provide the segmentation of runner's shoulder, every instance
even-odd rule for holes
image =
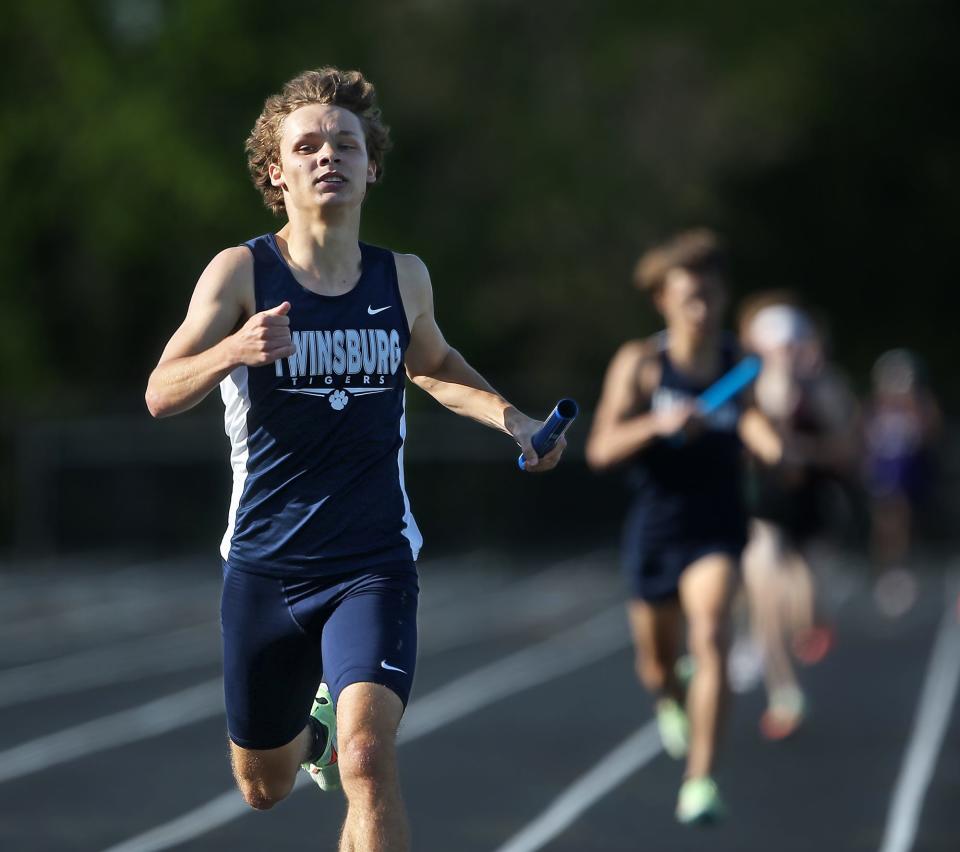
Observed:
[[[252,251],[245,245],[227,247],[217,253],[208,264],[204,272],[204,276],[209,274],[216,279],[228,284],[246,280],[252,280],[254,268],[254,261]]]
[[[617,353],[617,357],[627,360],[631,360],[638,365],[644,362],[659,360],[659,355],[662,349],[662,337],[659,333],[648,337],[632,339],[622,344]]]
[[[231,300],[239,303],[249,310],[253,302],[254,280],[254,264],[252,252],[244,245],[225,248],[213,257],[199,278],[196,288],[196,297],[218,301]]]
[[[432,305],[432,287],[428,269],[422,259],[415,254],[393,252],[397,274],[397,279],[403,300],[407,307],[408,315],[412,323],[413,319]]]
[[[629,340],[620,346],[611,363],[611,371],[623,376],[632,377],[641,391],[650,392],[659,383],[661,371],[660,353],[662,346],[660,334],[646,338]]]
[[[394,258],[398,276],[401,282],[413,287],[430,287],[430,282],[429,272],[425,263],[420,257],[414,254],[393,251]]]

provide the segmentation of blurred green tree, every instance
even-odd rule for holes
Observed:
[[[644,246],[675,228],[705,221],[732,237],[739,292],[775,285],[796,287],[833,319],[836,354],[858,375],[888,345],[912,345],[928,357],[942,392],[953,396],[950,296],[952,213],[960,194],[957,111],[948,106],[957,77],[956,8],[947,2],[765,4],[740,0],[734,4],[543,3],[356,2],[343,8],[318,4],[282,10],[228,0],[50,0],[10,7],[0,39],[6,78],[0,99],[0,186],[7,200],[0,218],[0,403],[8,413],[50,408],[136,410],[147,374],[183,312],[195,279],[215,251],[276,226],[247,180],[242,144],[265,96],[297,71],[327,63],[362,68],[377,84],[396,142],[384,186],[372,192],[365,215],[364,238],[420,254],[432,268],[440,318],[451,340],[510,394],[541,408],[563,392],[593,401],[608,356],[621,339],[655,329],[657,317],[629,285],[631,263]]]

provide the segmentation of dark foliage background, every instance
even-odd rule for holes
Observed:
[[[0,469],[13,470],[12,433],[28,418],[141,413],[145,378],[183,312],[197,276],[213,253],[280,224],[264,209],[246,174],[242,143],[267,94],[303,68],[329,64],[361,68],[376,84],[397,145],[387,161],[387,181],[368,198],[363,238],[422,256],[432,270],[441,325],[450,340],[517,403],[535,413],[566,393],[593,404],[609,355],[623,339],[654,330],[657,318],[628,282],[637,253],[675,228],[705,222],[727,235],[733,247],[736,294],[774,286],[795,288],[828,317],[835,355],[861,389],[875,356],[891,346],[908,345],[923,355],[948,412],[960,402],[953,374],[956,211],[960,205],[957,4],[860,0],[766,3],[540,2],[403,0],[284,6],[226,0],[49,0],[9,6],[0,35],[4,81],[0,99],[0,436]],[[432,404],[412,394],[413,407]]]

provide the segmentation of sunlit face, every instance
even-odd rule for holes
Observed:
[[[726,289],[721,277],[715,273],[699,273],[676,267],[667,273],[657,299],[657,306],[672,331],[698,339],[710,336],[720,328],[727,305]]]
[[[376,181],[376,166],[368,159],[362,122],[354,113],[341,107],[322,104],[311,104],[293,111],[282,122],[280,144],[280,163],[269,165],[270,179],[274,186],[283,187],[286,209],[312,210],[330,208],[357,207],[363,202],[367,185]]]

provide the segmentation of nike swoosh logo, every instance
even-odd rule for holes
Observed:
[[[399,672],[405,674],[409,674],[405,670],[391,665],[386,662],[386,660],[381,660],[381,668],[388,670]]]
[[[369,315],[374,315],[386,310],[387,310],[391,307],[390,305],[383,307],[374,309],[373,307],[368,305],[367,311]]]

